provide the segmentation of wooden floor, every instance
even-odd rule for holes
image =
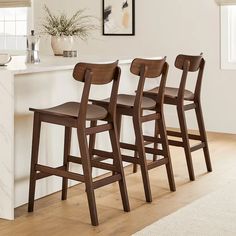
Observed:
[[[114,235],[125,236],[130,235],[150,224],[203,196],[214,191],[229,181],[236,176],[236,135],[209,133],[210,150],[213,167],[213,173],[206,173],[202,151],[198,151],[193,154],[195,171],[197,178],[194,182],[189,182],[184,155],[181,148],[175,148],[171,147],[171,151],[177,190],[174,194],[169,191],[165,169],[165,167],[156,168],[150,172],[150,177],[153,196],[153,202],[150,204],[145,203],[140,171],[136,174],[131,174],[131,168],[126,168],[128,190],[130,199],[131,209],[131,213],[124,213],[122,209],[120,197],[117,184],[115,184],[96,190],[96,195],[100,225],[97,227],[91,227],[86,197],[83,185],[79,185],[70,189],[68,201],[60,202],[60,192],[37,201],[34,213],[27,214],[27,206],[23,206],[15,210],[16,218],[15,222],[0,220],[0,235],[19,236],[37,236],[41,235],[45,236],[96,235],[103,236]]]

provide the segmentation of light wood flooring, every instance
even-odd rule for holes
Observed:
[[[154,169],[150,172],[150,176],[153,198],[152,204],[147,204],[144,199],[144,194],[141,179],[140,171],[136,174],[132,174],[132,170],[129,166],[126,169],[128,192],[132,211],[128,214],[123,212],[118,188],[117,184],[110,185],[96,190],[96,196],[100,226],[96,227],[91,226],[86,196],[84,189],[84,185],[77,185],[69,190],[69,197],[67,201],[60,201],[60,192],[36,201],[35,212],[31,214],[27,214],[27,205],[15,209],[16,221],[8,221],[0,220],[0,235],[19,236],[64,236],[97,235],[101,236],[116,235],[123,236],[131,235],[148,225],[205,195],[214,191],[236,177],[236,135],[208,133],[213,169],[213,173],[206,173],[206,170],[202,151],[196,151],[193,156],[196,178],[194,182],[189,182],[183,149],[171,147],[171,151],[177,191],[173,193],[169,191],[165,167],[161,167]]]

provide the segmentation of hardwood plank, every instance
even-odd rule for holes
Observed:
[[[196,176],[197,181],[191,182],[189,180],[183,149],[175,147],[170,147],[177,188],[175,193],[169,191],[166,175],[165,165],[150,171],[150,176],[153,198],[153,204],[147,204],[145,203],[140,171],[136,174],[132,174],[132,166],[126,168],[127,183],[131,207],[131,213],[123,213],[118,184],[112,184],[96,190],[96,197],[98,209],[98,214],[100,225],[97,227],[91,227],[84,184],[80,184],[68,190],[68,200],[64,201],[60,201],[60,197],[61,193],[54,194],[36,201],[34,213],[28,214],[26,205],[20,207],[15,210],[16,218],[15,222],[0,220],[0,236],[10,236],[15,235],[19,236],[32,235],[36,236],[47,235],[67,236],[80,235],[97,235],[101,236],[114,235],[125,236],[130,235],[148,225],[209,193],[214,191],[222,186],[235,176],[235,172],[236,160],[235,156],[236,150],[236,135],[226,134],[209,133],[208,136],[213,167],[213,173],[207,173],[203,153],[200,151],[193,153],[193,159]]]

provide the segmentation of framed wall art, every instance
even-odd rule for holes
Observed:
[[[103,0],[103,35],[135,35],[135,0]]]

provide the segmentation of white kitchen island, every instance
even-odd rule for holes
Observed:
[[[72,73],[75,64],[82,61],[94,63],[109,62],[116,60],[116,58],[108,59],[93,58],[93,59],[80,57],[76,58],[70,58],[54,57],[41,57],[41,63],[36,65],[25,65],[23,57],[14,57],[12,61],[8,66],[0,68],[0,171],[0,218],[14,220],[14,208],[27,203],[28,197],[28,189],[30,168],[31,146],[33,119],[33,114],[29,111],[29,107],[40,108],[45,108],[54,106],[69,101],[79,101],[81,96],[82,86],[80,82],[73,80]],[[41,136],[39,158],[41,163],[46,163],[56,167],[61,164],[63,155],[63,143],[64,131],[63,127],[53,125],[43,124]],[[42,197],[61,189],[61,178],[55,177],[51,177],[37,181],[36,190],[36,198]],[[122,76],[120,90],[119,92],[133,92],[136,86],[137,79],[129,79],[129,75],[130,60],[121,60],[120,65],[122,69]],[[91,96],[94,98],[104,98],[109,96],[109,89],[105,88],[101,89],[95,86],[91,89]],[[78,149],[76,137],[74,134],[72,145],[72,154],[78,154]],[[103,145],[104,139],[98,138],[98,146]],[[71,167],[76,171],[80,171],[79,166]],[[102,174],[100,172],[95,172],[94,175]]]

